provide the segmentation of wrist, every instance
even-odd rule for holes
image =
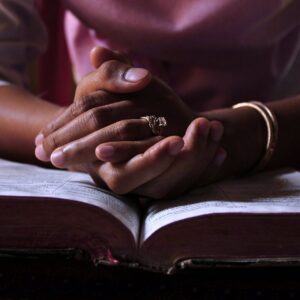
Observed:
[[[256,164],[251,168],[250,172],[252,173],[263,170],[269,164],[274,152],[277,145],[278,135],[278,123],[276,115],[265,105],[263,103],[256,101],[252,101],[248,102],[242,102],[235,105],[231,108],[236,109],[244,108],[246,107],[256,111],[261,117],[264,121],[265,126],[267,135],[265,142],[264,153]]]
[[[224,125],[224,133],[221,145],[227,152],[227,158],[220,170],[218,177],[221,178],[231,176],[235,176],[247,173],[252,167],[256,165],[264,153],[266,140],[267,136],[266,127],[262,118],[255,110],[246,107],[244,108],[236,109],[228,108],[201,113],[201,115],[211,120],[218,120]]]

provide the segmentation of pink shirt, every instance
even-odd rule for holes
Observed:
[[[95,45],[101,45],[126,52],[132,57],[135,64],[150,69],[154,75],[158,75],[168,82],[187,103],[196,110],[227,106],[238,101],[254,99],[267,100],[271,89],[290,69],[300,48],[300,0],[146,0],[64,0],[68,11],[65,20],[67,41],[77,81],[92,69],[88,59],[89,50]],[[20,5],[25,5],[23,0],[13,0]],[[1,31],[0,33],[0,49],[1,47]]]

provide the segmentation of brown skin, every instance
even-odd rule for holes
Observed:
[[[247,173],[258,161],[263,156],[266,137],[266,126],[261,116],[251,108],[243,108],[235,110],[229,108],[202,113],[201,116],[209,120],[218,120],[225,126],[225,132],[221,146],[216,142],[211,146],[209,134],[201,136],[200,146],[187,146],[196,144],[187,132],[183,138],[185,144],[177,157],[171,157],[167,150],[169,142],[177,137],[159,141],[156,145],[154,138],[150,139],[146,124],[142,124],[140,120],[135,120],[135,126],[125,126],[123,134],[117,134],[125,141],[116,141],[114,136],[116,136],[115,125],[119,128],[120,122],[116,123],[103,129],[92,128],[93,134],[86,136],[77,129],[76,135],[84,137],[76,141],[71,142],[63,154],[65,160],[58,162],[54,158],[52,162],[58,167],[66,167],[71,164],[86,161],[92,162],[89,166],[89,171],[98,183],[103,181],[114,191],[122,194],[130,191],[155,198],[160,198],[183,192],[197,182],[204,184],[222,178]],[[268,104],[278,117],[280,128],[278,146],[268,168],[291,165],[295,167],[298,163],[297,154],[295,149],[293,156],[289,155],[282,157],[281,153],[285,153],[287,144],[292,145],[296,142],[292,138],[299,128],[288,132],[287,128],[297,123],[297,116],[300,112],[299,107],[299,98],[287,100]],[[116,110],[123,110],[125,115],[137,115],[140,108],[145,109],[145,113],[155,107],[156,114],[167,115],[171,104],[167,103],[165,108],[162,101],[158,102],[163,104],[156,107],[152,96],[147,98],[153,88],[151,84],[139,93],[148,99],[139,107],[140,101],[134,103],[137,93],[131,94],[133,106],[128,109],[120,105],[122,101],[115,103]],[[213,128],[221,139],[223,127],[218,123],[212,121],[207,123],[208,130],[213,132]],[[196,131],[197,125],[206,121],[198,118],[191,125]],[[182,119],[178,117],[168,119],[169,123],[173,124]],[[221,168],[220,167],[226,156],[226,152],[230,154]],[[171,133],[182,134],[171,127]],[[78,123],[83,123],[78,115],[77,119]],[[120,72],[127,68],[121,65]],[[55,153],[59,152],[65,147],[60,147]],[[115,121],[106,119],[107,124]],[[107,147],[115,151],[107,152]],[[122,121],[122,124],[134,121]],[[107,142],[108,138],[111,133],[111,140]],[[103,162],[95,162],[97,158]],[[43,143],[47,145],[47,138]],[[168,97],[172,99],[173,93]],[[168,98],[166,93],[163,98]],[[290,109],[294,110],[292,115]],[[137,139],[141,141],[130,141]],[[112,129],[107,133],[107,129]],[[70,133],[65,135],[70,137]],[[136,109],[136,113],[132,112]]]
[[[197,183],[208,183],[214,178],[219,168],[226,157],[225,151],[219,148],[219,142],[222,136],[222,128],[221,124],[215,121],[210,122],[204,118],[196,118],[189,126],[183,138],[172,136],[164,139],[148,149],[144,153],[137,155],[123,163],[100,162],[92,164],[90,172],[94,171],[94,178],[100,177],[113,191],[122,194],[130,191],[140,195],[158,199],[168,197],[175,196],[185,191]],[[173,143],[172,147],[170,150],[170,143]]]
[[[24,89],[13,85],[0,87],[0,157],[27,162],[33,162],[37,163],[38,161],[34,156],[34,139],[38,132],[52,119],[61,112],[62,108],[58,106],[42,100],[34,96]]]
[[[86,85],[79,84],[77,90],[74,104],[58,119],[51,124],[42,132],[45,137],[43,144],[45,161],[49,161],[51,153],[60,146],[65,145],[75,140],[83,146],[91,149],[85,149],[86,156],[82,157],[86,163],[96,159],[94,152],[97,145],[104,142],[123,139],[136,140],[150,137],[152,133],[145,120],[139,120],[140,117],[154,114],[159,116],[163,115],[168,120],[169,124],[163,133],[167,136],[174,134],[183,136],[187,127],[196,116],[180,98],[167,86],[163,82],[156,78],[152,78],[148,85],[139,92],[127,94],[109,94],[104,91],[97,91],[90,93],[92,89]],[[88,77],[101,78],[96,89],[112,90],[118,88],[103,84],[105,83],[114,80],[107,76],[115,76],[124,78],[126,70],[131,67],[112,60],[105,63]],[[74,153],[74,161],[70,156],[67,164],[81,163],[80,156]],[[118,69],[117,75],[112,72],[107,72],[107,68]],[[86,88],[88,96],[82,92]],[[119,86],[125,85],[121,80]],[[89,80],[83,79],[84,83]],[[80,92],[81,96],[77,96]]]
[[[59,160],[52,153],[51,161],[55,166],[64,168],[85,163],[85,167],[99,185],[105,184],[116,193],[122,194],[133,191],[142,195],[158,198],[165,196],[169,189],[171,181],[173,185],[172,191],[178,193],[183,191],[205,174],[205,183],[210,176],[206,170],[218,151],[224,160],[226,153],[219,149],[219,142],[221,138],[223,129],[221,124],[214,121],[210,122],[204,119],[196,120],[190,129],[185,133],[187,127],[195,117],[194,113],[183,103],[169,87],[156,78],[152,78],[150,84],[145,79],[135,88],[141,92],[123,94],[129,89],[123,85],[125,75],[130,66],[115,60],[110,60],[105,62],[78,85],[74,104],[42,131],[45,138],[37,141],[39,149],[43,148],[42,155],[40,150],[36,151],[37,156],[43,160],[48,161],[52,152],[56,149],[55,153],[60,153],[63,159]],[[173,136],[163,140],[159,137],[153,137],[147,122],[136,117],[145,115],[149,112],[155,114],[163,114],[170,124],[164,132],[166,135],[177,134],[185,137]],[[116,156],[104,158],[101,149],[95,152],[95,148],[100,144],[103,151],[103,144],[115,141]],[[105,93],[104,91],[96,91],[100,89],[121,91],[122,95]],[[164,190],[162,184],[170,175],[174,180],[168,180],[168,189]],[[186,184],[182,184],[182,177],[185,173],[187,179]],[[216,166],[220,165],[222,161],[218,157]],[[107,163],[99,162],[97,155],[100,155],[100,159]],[[176,154],[180,155],[174,164]],[[173,153],[182,148],[181,153]],[[167,169],[168,174],[160,174]],[[182,185],[176,184],[179,179]],[[144,88],[145,83],[149,85]],[[159,189],[159,193],[154,192]]]
[[[246,173],[254,166],[262,156],[264,152],[264,148],[266,144],[266,134],[267,136],[266,126],[261,116],[254,110],[250,108],[242,108],[234,110],[230,108],[206,112],[201,114],[207,118],[220,121],[224,126],[225,132],[222,144],[230,155],[223,166],[219,175],[221,178],[233,175],[238,175]],[[277,117],[279,133],[277,145],[274,153],[270,161],[267,166],[267,170],[276,168],[289,167],[299,168],[300,164],[300,141],[298,137],[300,130],[300,95],[277,101],[270,102],[266,104]]]
[[[230,109],[223,109],[202,114],[209,119],[219,120],[224,124],[225,132],[221,145],[225,148],[228,154],[224,164],[222,164],[226,156],[221,147],[218,153],[209,143],[209,139],[200,139],[198,134],[199,147],[185,147],[193,144],[193,138],[189,139],[187,133],[184,138],[185,144],[180,153],[173,160],[169,160],[170,156],[165,149],[164,141],[160,142],[160,149],[156,148],[157,144],[151,148],[155,150],[149,155],[149,150],[142,155],[138,155],[126,163],[117,164],[105,163],[98,163],[98,168],[95,164],[90,171],[94,178],[102,178],[111,189],[119,193],[125,193],[129,191],[145,196],[156,198],[163,198],[177,195],[187,190],[195,183],[205,184],[221,178],[247,173],[256,164],[263,154],[266,140],[266,127],[260,115],[252,109],[245,108],[236,110]],[[279,128],[278,144],[274,155],[269,163],[268,168],[286,167],[290,166],[299,168],[299,141],[297,137],[300,127],[298,116],[300,115],[300,96],[267,104],[277,117]],[[192,122],[190,127],[195,126],[206,119],[198,118]],[[159,174],[156,172],[157,168],[163,165]],[[216,153],[216,155],[209,156],[210,153]],[[113,145],[113,143],[106,143],[106,145]],[[208,141],[205,147],[204,141]]]
[[[260,115],[251,109],[245,108],[236,110],[224,109],[200,114],[210,120],[219,120],[224,126],[225,131],[221,143],[226,152],[219,147],[218,141],[214,147],[210,145],[212,132],[221,137],[223,128],[220,123],[197,118],[193,121],[183,137],[171,136],[165,139],[155,138],[141,140],[139,145],[129,141],[127,136],[135,133],[135,126],[124,126],[122,134],[128,131],[123,142],[111,141],[116,128],[111,129],[106,139],[102,140],[94,155],[101,159],[105,162],[89,164],[89,171],[96,180],[108,178],[114,178],[112,182],[105,182],[115,191],[121,193],[128,192],[126,186],[136,193],[157,198],[164,197],[185,178],[190,178],[176,194],[188,189],[193,184],[195,178],[200,182],[214,181],[218,178],[241,174],[251,169],[262,155],[266,137],[266,131],[265,126]],[[52,119],[61,112],[62,108],[38,99],[22,89],[14,86],[0,87],[0,155],[7,158],[25,161],[34,161],[33,152],[33,144],[34,136]],[[300,128],[300,96],[267,104],[277,116],[279,124],[279,140],[275,153],[268,167],[299,166],[299,159],[300,141],[296,138]],[[109,83],[113,93],[122,93],[142,90],[149,82],[147,73],[143,80],[137,83],[126,83],[115,68],[112,72],[107,68],[106,73],[114,74],[109,81],[101,81],[102,86]],[[89,99],[92,92],[99,89],[99,82],[97,78],[93,80],[86,80],[80,99]],[[137,119],[141,128],[139,139],[149,137],[149,129],[145,121]],[[105,158],[101,153],[102,144],[114,146],[115,151],[113,155]],[[207,135],[203,134],[201,139],[195,139],[202,135],[196,131],[202,126],[207,126]],[[111,58],[109,53],[105,59],[99,59],[98,66],[105,61],[120,59],[116,57]],[[81,115],[80,110],[78,115],[73,115],[65,122],[67,123]],[[179,154],[169,153],[171,149],[181,148]],[[200,173],[195,174],[191,166],[195,166]],[[73,134],[65,131],[66,140]],[[102,98],[109,97],[103,92],[99,91]],[[227,151],[227,158],[223,166],[221,157],[225,158]],[[50,126],[50,131],[56,132],[57,128]],[[128,157],[123,155],[124,149],[129,153]],[[192,170],[187,175],[182,170]],[[76,131],[75,139],[79,128],[74,127]],[[111,122],[117,126],[121,124]],[[137,153],[142,153],[147,149],[143,155]],[[189,162],[183,165],[183,161]],[[115,80],[116,75],[120,76]]]

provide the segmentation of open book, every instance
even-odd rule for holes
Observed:
[[[270,172],[247,178],[219,183],[202,188],[198,188],[176,199],[150,202],[145,206],[135,197],[121,197],[96,187],[88,175],[80,173],[46,169],[29,165],[0,160],[0,249],[24,250],[49,249],[81,249],[87,251],[95,262],[106,262],[111,264],[128,263],[147,268],[166,271],[188,262],[212,260],[216,261],[297,260],[300,256],[300,174],[295,171]]]

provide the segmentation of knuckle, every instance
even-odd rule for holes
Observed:
[[[100,76],[102,80],[106,80],[111,78],[115,70],[114,64],[113,61],[109,60],[109,61],[104,62],[99,69],[99,76]]]
[[[52,123],[47,124],[44,130],[43,129],[43,134],[46,135],[48,135],[56,130],[56,127],[54,122],[50,122]]]
[[[89,110],[86,114],[84,122],[85,122],[86,126],[89,126],[89,129],[92,131],[97,130],[105,126],[105,120],[106,114],[105,114],[103,109],[101,108],[94,108],[90,110]]]
[[[93,126],[90,123],[90,119],[89,114],[85,114],[81,116],[79,116],[76,120],[76,126],[73,126],[79,131],[85,132],[89,131],[89,132],[94,130],[90,128]]]
[[[115,74],[118,73],[118,62],[115,60],[111,60],[103,63],[99,69],[99,75],[102,80],[108,80],[114,77]]]
[[[86,107],[87,106],[92,102],[94,101],[94,99],[93,94],[84,94],[83,96],[82,94],[79,100],[80,101],[76,101],[82,105],[82,107]]]
[[[74,103],[73,102],[71,113],[72,111],[72,115],[75,117],[85,112],[93,105],[94,99],[92,95],[82,95],[79,100]]]
[[[80,102],[76,102],[72,104],[70,109],[72,117],[75,118],[80,115],[83,111],[84,107],[83,109],[83,104]]]
[[[131,132],[135,131],[135,127],[133,123],[130,121],[125,121],[121,123],[121,131],[125,132],[128,133],[126,132]]]
[[[74,143],[70,146],[65,147],[64,154],[65,159],[70,163],[74,161],[78,160],[78,158],[82,157],[86,154],[85,150],[85,146],[84,148],[82,144],[83,143],[77,142],[75,143]]]
[[[78,105],[80,104],[76,103],[73,103],[70,107],[70,112],[73,118],[77,117],[79,115],[78,110]]]
[[[131,139],[132,135],[132,134],[134,131],[133,125],[130,121],[124,120],[126,121],[120,121],[116,123],[115,130],[115,134],[117,139],[120,140],[126,140]]]

